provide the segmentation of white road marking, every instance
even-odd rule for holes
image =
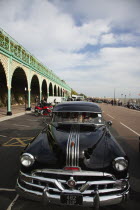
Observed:
[[[8,136],[0,135],[0,137],[6,137]]]
[[[14,124],[13,125],[17,126],[28,127],[32,127],[30,126],[24,125]]]
[[[8,206],[7,210],[11,210],[11,209],[15,203],[19,196],[20,195],[16,195],[16,196],[9,206]]]
[[[140,136],[140,134],[135,131],[121,122],[119,123],[134,133],[138,136]]]
[[[8,192],[17,191],[14,189],[12,189],[0,188],[0,191],[10,191]]]
[[[113,119],[115,119],[115,118],[108,114],[107,115]]]

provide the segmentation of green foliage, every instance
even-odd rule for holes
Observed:
[[[87,97],[85,94],[81,93],[80,94],[76,92],[76,91],[72,89],[71,91],[71,95],[77,95],[84,96],[84,98],[88,98]]]
[[[85,97],[83,98],[87,98],[87,96],[85,94],[81,93],[78,95],[83,96]]]
[[[71,93],[73,95],[78,95],[78,93],[74,90],[72,88]]]

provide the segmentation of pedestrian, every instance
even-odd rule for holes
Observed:
[[[113,100],[111,100],[111,103],[113,107]]]
[[[44,98],[44,106],[48,105],[47,104],[47,98]]]
[[[41,107],[45,106],[44,105],[44,97],[42,97],[41,103]]]
[[[37,95],[35,98],[35,105],[38,106],[39,102],[39,97]]]

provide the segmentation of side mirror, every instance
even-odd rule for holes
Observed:
[[[110,126],[112,126],[112,121],[107,121],[107,125]]]

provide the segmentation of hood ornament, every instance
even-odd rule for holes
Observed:
[[[73,177],[70,177],[70,178],[67,182],[66,184],[71,188],[74,188],[76,184],[76,182]]]

